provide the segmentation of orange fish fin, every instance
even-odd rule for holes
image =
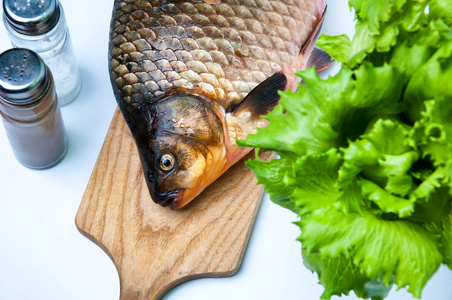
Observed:
[[[252,116],[258,117],[261,115],[265,115],[277,105],[280,98],[278,91],[286,89],[287,82],[287,78],[282,72],[278,72],[273,75],[265,80],[253,89],[242,101],[238,106],[234,107],[230,110],[234,115],[238,115],[246,111],[250,112]]]
[[[330,55],[320,48],[316,46],[313,50],[308,60],[306,67],[310,68],[314,66],[316,67],[317,72],[321,72],[327,69],[332,66],[335,62],[336,61],[331,59]]]
[[[327,7],[326,6],[321,17],[311,32],[309,36],[301,47],[300,52],[300,56],[306,58],[307,54],[309,57],[313,51],[321,30],[325,16],[327,11]]]

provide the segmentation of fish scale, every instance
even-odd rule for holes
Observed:
[[[111,66],[111,78],[121,106],[142,103],[146,101],[155,101],[173,89],[189,90],[219,102],[225,109],[238,103],[256,86],[271,75],[287,68],[297,67],[298,55],[302,45],[315,25],[319,15],[318,0],[302,1],[228,0],[218,4],[210,4],[200,1],[157,1],[116,0],[111,26],[110,52]]]

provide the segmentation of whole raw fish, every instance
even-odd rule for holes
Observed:
[[[139,152],[144,174],[152,199],[161,205],[177,209],[187,204],[251,149],[237,147],[235,140],[244,138],[266,124],[266,120],[259,118],[273,108],[279,100],[278,90],[297,89],[297,80],[294,72],[316,64],[317,68],[323,69],[331,63],[328,56],[322,51],[314,47],[324,16],[323,0],[201,0],[197,1],[165,0],[115,0],[112,18],[109,51],[111,81],[119,107],[134,137]]]

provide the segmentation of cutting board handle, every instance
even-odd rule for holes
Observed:
[[[78,230],[101,247],[112,259],[117,269],[120,279],[120,300],[143,299],[159,299],[172,288],[189,280],[205,277],[222,277],[234,275],[239,268],[264,191],[262,186],[257,186],[253,173],[244,165],[244,161],[250,158],[251,154],[232,167],[185,208],[175,211],[155,205],[148,193],[134,141],[122,116],[117,108],[79,208],[75,221]],[[264,158],[269,159],[273,154],[265,153]]]

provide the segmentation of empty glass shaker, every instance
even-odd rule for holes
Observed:
[[[52,72],[59,101],[60,106],[68,104],[76,98],[81,88],[81,82],[78,68],[65,18],[64,12],[62,7],[58,0],[3,0],[4,22],[9,36],[13,46],[19,48],[28,48],[38,53]]]
[[[31,50],[18,48],[14,48],[0,54],[0,114],[12,149],[18,161],[29,168],[40,169],[51,167],[63,159],[67,149],[67,137],[61,114],[61,110],[57,102],[57,97],[54,86],[52,75],[49,69],[38,55]]]

